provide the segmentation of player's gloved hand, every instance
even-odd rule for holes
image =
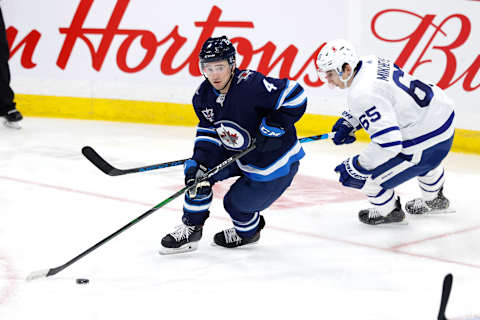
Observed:
[[[336,132],[332,140],[336,145],[347,144],[353,143],[356,139],[354,135],[354,128],[352,124],[343,118],[339,118],[336,122],[332,128],[332,132]]]
[[[207,170],[203,165],[199,164],[193,159],[188,159],[184,164],[185,185],[190,186],[194,185],[200,178],[204,176]],[[188,191],[188,197],[193,198],[207,196],[211,193],[211,186],[210,181],[206,180],[199,183]]]
[[[368,177],[370,176],[371,172],[361,167],[358,161],[358,154],[352,158],[349,158],[345,160],[339,165],[335,168],[335,172],[340,174],[339,180],[344,186],[359,189],[361,189],[364,185]]]
[[[348,111],[344,111],[341,118],[339,118],[332,128],[332,132],[335,132],[335,135],[333,139],[334,144],[338,145],[345,144],[349,144],[355,142],[356,138],[354,134],[361,126],[359,121],[351,115]]]
[[[281,125],[270,121],[264,117],[259,127],[259,131],[257,133],[255,140],[256,150],[260,152],[274,151],[278,149],[282,146],[282,141],[281,136],[285,135],[285,129],[281,127]]]

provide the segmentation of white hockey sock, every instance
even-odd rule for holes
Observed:
[[[395,204],[396,198],[397,198],[393,189],[382,189],[382,190],[374,196],[366,194],[369,198],[370,203],[379,211],[381,215],[385,216],[395,209]]]
[[[430,201],[436,198],[439,190],[440,190],[444,183],[444,170],[442,166],[438,166],[438,167],[428,172],[426,175],[417,177],[421,191],[422,195],[422,199],[426,201]]]

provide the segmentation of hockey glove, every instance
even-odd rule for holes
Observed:
[[[195,184],[197,180],[204,176],[207,170],[203,165],[199,165],[195,160],[189,158],[184,164],[185,186],[191,186]],[[199,183],[194,187],[188,191],[188,197],[191,198],[201,197],[208,196],[211,192],[211,186],[210,181],[206,180]]]
[[[356,139],[354,133],[359,125],[359,121],[354,118],[348,111],[344,111],[341,118],[338,119],[332,128],[332,132],[335,132],[335,135],[333,139],[334,144],[339,145],[344,144],[348,144],[353,143]]]
[[[370,176],[371,172],[361,167],[358,161],[358,155],[351,158],[345,160],[339,165],[335,168],[335,172],[340,174],[339,182],[341,182],[344,186],[353,188],[360,189],[365,185],[366,179]]]
[[[280,126],[280,125],[276,123],[270,122],[264,117],[259,127],[259,130],[256,136],[255,142],[256,146],[256,150],[260,152],[265,152],[278,150],[282,145],[282,141],[281,136],[285,135],[285,129]]]

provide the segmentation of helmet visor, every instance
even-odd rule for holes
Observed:
[[[221,60],[210,62],[200,62],[199,64],[201,73],[206,76],[208,77],[214,74],[219,73],[223,73],[229,70],[230,65],[225,58]]]
[[[320,71],[322,70],[317,69],[317,73],[320,80],[324,83],[328,85],[330,89],[332,89],[336,87],[333,81],[334,78],[336,77],[340,77],[340,76],[336,70]]]

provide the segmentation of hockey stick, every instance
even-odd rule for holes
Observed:
[[[331,132],[329,133],[328,133],[312,136],[301,138],[299,139],[300,143],[305,143],[314,141],[327,139],[332,138],[334,137],[335,133],[336,132]]]
[[[150,215],[160,208],[164,206],[187,191],[195,187],[199,183],[208,179],[221,170],[234,162],[254,149],[256,145],[252,144],[251,146],[227,159],[215,167],[210,170],[202,177],[191,186],[185,186],[181,189],[160,203],[127,224],[110,235],[89,248],[64,264],[54,268],[35,271],[31,273],[27,276],[26,280],[29,281],[41,278],[45,278],[56,274],[90,253],[118,235],[142,220]]]
[[[453,279],[453,278],[452,274],[447,274],[444,279],[443,284],[441,299],[441,302],[438,315],[438,320],[448,320],[445,315],[446,308],[451,290]]]
[[[180,165],[189,159],[178,160],[174,161],[157,164],[142,167],[127,169],[119,169],[114,167],[101,157],[93,148],[89,146],[82,147],[82,154],[93,164],[99,169],[106,174],[112,176],[116,176],[123,175],[131,173],[148,171],[158,169]]]
[[[141,172],[164,168],[181,165],[189,159],[185,159],[168,162],[135,168],[125,169],[119,169],[114,167],[100,156],[93,148],[89,146],[82,147],[82,154],[93,164],[99,169],[106,174],[110,176],[116,176],[123,175],[131,173]],[[327,133],[303,138],[299,139],[300,143],[304,143],[314,141],[326,139],[333,137],[335,133]]]

